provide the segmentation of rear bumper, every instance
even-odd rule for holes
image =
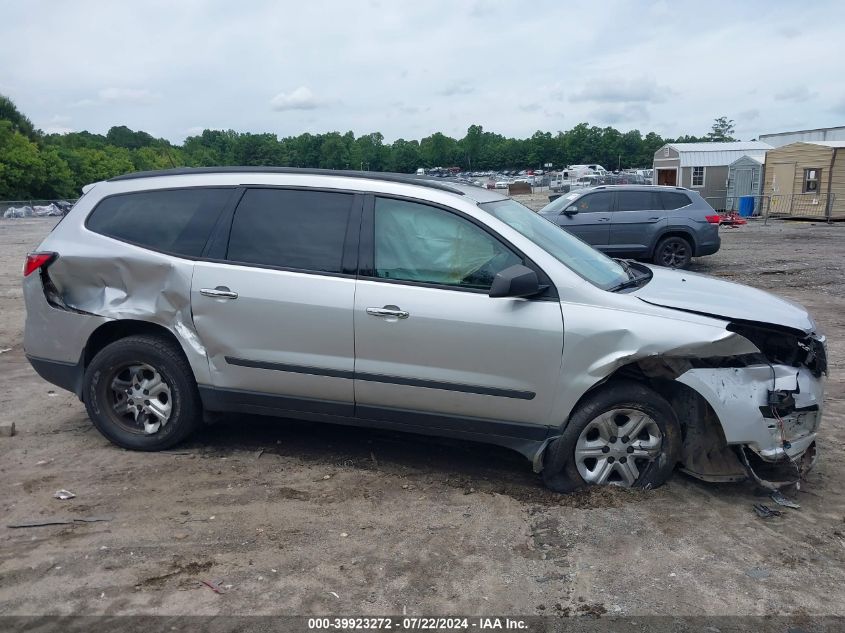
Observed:
[[[37,357],[27,354],[27,358],[30,363],[38,375],[50,383],[68,391],[72,392],[82,399],[82,386],[84,371],[81,361],[76,363],[46,359]]]
[[[695,256],[704,256],[714,254],[719,250],[721,243],[721,239],[718,233],[718,228],[715,237],[706,239],[698,243],[696,249]]]

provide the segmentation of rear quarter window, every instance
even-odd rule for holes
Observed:
[[[178,255],[194,257],[200,256],[218,217],[233,190],[224,188],[198,188],[193,189],[148,191],[113,195],[101,201],[89,216],[86,225],[89,230],[141,246]]]
[[[686,194],[678,192],[667,192],[659,192],[659,195],[665,210],[674,210],[691,204],[691,200]]]

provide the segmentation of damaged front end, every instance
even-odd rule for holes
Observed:
[[[815,443],[822,412],[824,384],[823,377],[827,372],[827,358],[824,337],[785,327],[734,320],[726,328],[751,342],[759,349],[759,353],[725,358],[692,360],[689,369],[674,379],[690,388],[704,399],[718,422],[718,430],[707,417],[708,413],[698,412],[701,421],[696,427],[704,437],[688,437],[683,468],[692,475],[712,481],[740,480],[746,475],[764,487],[774,489],[795,484],[814,466],[817,454]]]

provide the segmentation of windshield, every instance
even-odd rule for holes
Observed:
[[[609,289],[629,279],[626,270],[619,264],[561,228],[512,199],[479,204],[479,207],[504,222],[581,276],[602,289]]]
[[[576,199],[583,195],[584,191],[577,191],[565,194],[559,197],[541,209],[539,213],[546,215],[558,215],[567,207],[574,203]]]

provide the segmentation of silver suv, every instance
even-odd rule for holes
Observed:
[[[553,490],[568,491],[588,485],[657,486],[666,480],[676,466],[711,482],[753,478],[772,487],[792,482],[813,463],[826,369],[824,340],[806,309],[761,291],[699,275],[609,258],[498,191],[399,176],[276,168],[221,168],[138,173],[95,184],[25,262],[24,289],[27,308],[25,347],[30,363],[43,378],[78,395],[101,434],[121,447],[148,451],[166,449],[186,438],[203,420],[203,412],[252,413],[470,439],[509,447],[525,455]]]
[[[649,260],[659,265],[684,269],[692,258],[716,253],[720,246],[719,226],[721,218],[698,192],[680,187],[668,187],[625,185],[604,185],[580,189],[563,195],[541,209],[540,214],[600,250],[608,254]]]

